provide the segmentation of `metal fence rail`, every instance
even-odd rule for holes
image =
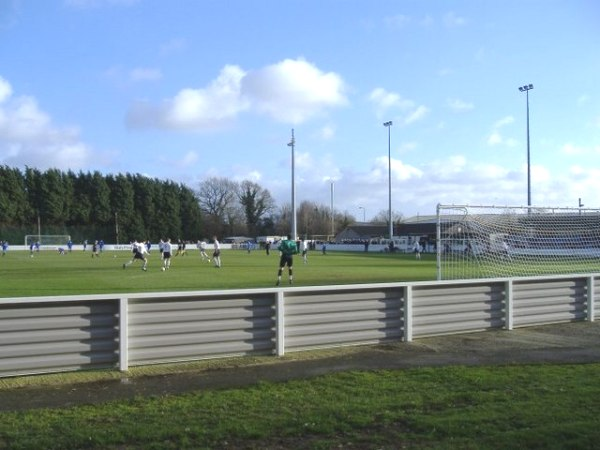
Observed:
[[[407,341],[426,336],[463,333],[502,328],[507,329],[553,323],[596,319],[600,314],[600,274],[585,274],[504,279],[487,279],[358,285],[134,294],[16,298],[0,299],[0,377],[28,374],[107,368],[127,370],[129,366],[193,360],[239,355],[282,355],[286,352],[326,347]]]

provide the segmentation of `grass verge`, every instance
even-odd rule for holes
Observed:
[[[184,448],[309,449],[352,448],[369,449],[424,448],[526,448],[563,449],[594,448],[600,438],[600,430],[597,425],[600,408],[599,364],[583,365],[542,365],[486,367],[452,367],[370,372],[356,371],[323,376],[314,379],[276,383],[261,383],[248,388],[192,392],[184,395],[142,398],[128,401],[50,410],[46,409],[15,413],[4,413],[0,419],[0,447],[15,449],[69,449],[73,448],[114,449],[179,449]]]

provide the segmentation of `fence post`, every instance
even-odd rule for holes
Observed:
[[[587,279],[587,320],[593,323],[595,314],[595,307],[594,303],[595,297],[594,280],[594,276],[590,275]]]
[[[407,285],[404,289],[404,299],[405,297],[404,306],[404,342],[412,342],[413,338],[413,323],[412,300],[413,300],[412,293],[413,292],[412,285]]]
[[[508,279],[505,283],[505,329],[509,330],[513,330],[514,321],[513,296],[513,283],[511,279]]]
[[[282,290],[278,290],[276,296],[276,352],[277,356],[283,356],[285,353],[285,321],[284,319],[285,315],[284,294]]]
[[[128,371],[128,298],[120,298],[119,301],[119,371]]]

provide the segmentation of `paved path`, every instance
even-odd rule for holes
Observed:
[[[62,407],[131,398],[138,395],[159,395],[183,393],[187,391],[248,386],[261,381],[279,382],[294,379],[305,379],[328,373],[350,370],[402,369],[416,367],[459,365],[494,365],[550,363],[583,363],[600,362],[600,322],[578,322],[517,329],[510,331],[501,330],[417,339],[409,343],[401,342],[389,344],[328,351],[326,356],[314,358],[314,352],[301,352],[289,355],[282,359],[274,358],[265,364],[245,363],[237,359],[234,365],[178,374],[132,377],[115,380],[63,386],[33,387],[0,390],[0,411],[9,411],[48,407]]]

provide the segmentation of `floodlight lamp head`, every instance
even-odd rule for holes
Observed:
[[[525,91],[524,90],[524,89],[521,85],[519,88],[520,93],[521,92]]]
[[[388,127],[392,125],[392,121],[388,121],[383,124],[383,125],[387,127]]]
[[[533,84],[529,84],[528,89],[533,89]]]

